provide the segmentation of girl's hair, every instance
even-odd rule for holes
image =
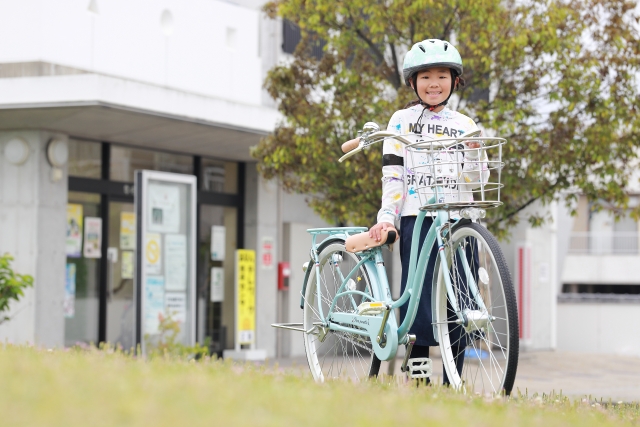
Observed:
[[[460,86],[465,86],[465,79],[458,75],[458,74],[455,70],[451,69],[452,77],[454,81],[457,78],[459,78],[458,85],[456,85],[456,89]],[[411,107],[417,105],[421,104],[421,102],[418,98],[407,103],[403,108],[406,109]],[[415,75],[413,79],[413,84],[416,85],[416,80]]]

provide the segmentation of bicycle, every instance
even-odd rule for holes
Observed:
[[[432,246],[436,243],[438,249],[432,284],[432,314],[434,334],[439,344],[445,370],[451,386],[465,391],[508,395],[513,387],[518,363],[519,343],[517,305],[510,274],[497,241],[479,221],[488,209],[500,206],[500,176],[503,138],[477,137],[477,133],[463,137],[413,141],[407,136],[379,130],[375,123],[367,123],[359,137],[342,145],[344,154],[340,162],[380,141],[392,138],[406,145],[408,154],[420,152],[429,156],[431,162],[413,169],[424,168],[433,178],[416,189],[421,197],[421,206],[413,232],[407,285],[400,299],[392,300],[381,248],[393,245],[397,237],[392,230],[378,242],[368,237],[367,227],[338,227],[309,229],[312,239],[310,261],[303,266],[305,273],[300,305],[303,311],[303,323],[272,324],[276,327],[303,332],[306,355],[314,379],[319,382],[332,378],[362,379],[378,375],[381,361],[394,359],[399,345],[406,345],[406,350],[401,369],[411,378],[426,378],[432,375],[432,361],[427,358],[409,358],[416,337],[408,332],[415,318]],[[460,141],[479,141],[481,152],[492,151],[493,161],[485,157],[469,167],[498,171],[493,181],[469,184],[457,182],[450,177],[464,172],[461,160],[468,149]],[[418,257],[419,233],[427,213],[434,219]],[[403,323],[398,325],[394,310],[405,303],[409,305]],[[480,200],[470,201],[469,193]],[[322,242],[317,241],[320,235],[327,236]]]

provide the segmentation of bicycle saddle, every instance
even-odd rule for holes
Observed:
[[[390,245],[397,241],[399,237],[398,233],[394,230],[381,230],[381,240],[377,241],[373,238],[369,236],[368,231],[353,235],[348,237],[345,242],[346,251],[354,253],[360,252],[377,247],[387,244]]]

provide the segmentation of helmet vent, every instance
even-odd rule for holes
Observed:
[[[421,45],[417,46],[421,49],[419,50],[422,50],[423,53],[427,53],[426,52],[425,48]]]
[[[444,49],[446,52],[448,48],[448,44],[445,43],[444,45]]]
[[[435,43],[435,40],[428,40],[432,43]]]

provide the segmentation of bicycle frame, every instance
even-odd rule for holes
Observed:
[[[426,273],[426,267],[429,261],[433,244],[437,242],[442,271],[449,271],[449,262],[446,255],[443,237],[445,231],[451,232],[452,226],[447,211],[437,210],[433,222],[422,245],[419,258],[418,251],[420,232],[427,211],[419,211],[413,231],[407,285],[401,297],[394,301],[391,296],[382,254],[382,248],[378,247],[360,254],[361,259],[345,277],[339,269],[336,269],[342,282],[327,313],[323,312],[319,253],[316,238],[318,234],[328,234],[345,238],[354,233],[366,231],[365,227],[324,228],[307,230],[312,234],[312,255],[315,270],[318,313],[322,321],[322,327],[332,330],[367,336],[371,338],[375,354],[381,360],[388,360],[396,356],[398,344],[408,344],[408,332],[415,319]],[[333,312],[338,297],[357,295],[372,301],[381,301],[385,303],[388,313],[382,316],[360,315],[353,313]],[[370,276],[372,296],[359,291],[345,289],[347,283],[360,267],[364,267]],[[462,255],[462,267],[467,279],[467,283],[476,302],[481,309],[486,311],[485,305],[466,258]],[[458,317],[458,322],[462,324],[466,322],[464,313],[460,310],[450,277],[444,273],[444,279],[450,304]],[[398,326],[393,310],[408,302],[407,313],[401,325]],[[375,339],[384,331],[385,340],[379,343]],[[358,307],[352,297],[354,311]],[[344,326],[348,324],[357,325],[358,328]]]

